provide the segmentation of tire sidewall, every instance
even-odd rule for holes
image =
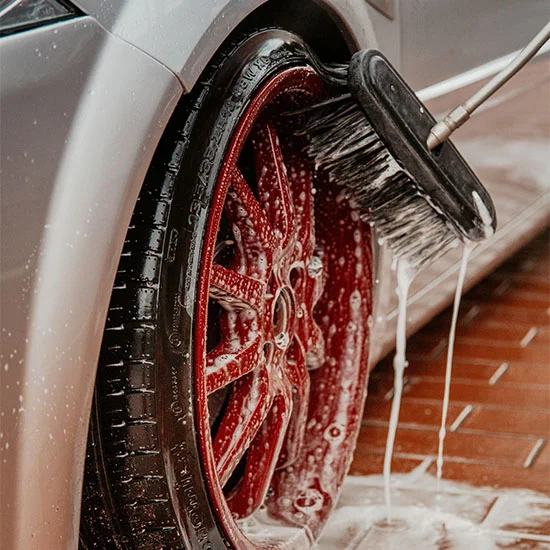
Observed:
[[[201,456],[197,420],[197,403],[205,402],[207,396],[195,385],[195,369],[202,368],[204,363],[195,364],[195,335],[197,308],[208,306],[197,302],[199,273],[203,259],[203,248],[210,210],[223,164],[235,129],[255,93],[276,73],[294,66],[314,65],[307,47],[299,37],[281,29],[265,29],[232,44],[211,64],[209,74],[195,90],[180,115],[184,121],[179,138],[180,145],[167,163],[169,172],[174,176],[174,191],[169,212],[159,292],[157,340],[157,363],[158,413],[160,424],[160,438],[167,482],[177,522],[184,531],[192,548],[214,549],[232,546],[223,530],[218,513],[210,502],[204,463],[209,457]]]

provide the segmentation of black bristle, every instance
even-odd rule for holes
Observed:
[[[379,243],[388,245],[396,259],[403,259],[415,270],[430,262],[458,243],[459,237],[451,224],[434,209],[421,189],[393,157],[354,99],[348,94],[303,111],[309,118],[299,133],[308,137],[307,152],[317,167],[327,172],[330,179],[344,187],[347,195],[366,221],[374,225]]]

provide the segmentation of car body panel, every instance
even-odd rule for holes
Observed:
[[[73,3],[95,18],[109,31],[148,53],[179,75],[186,90],[190,90],[216,51],[238,24],[255,9],[266,3],[266,0],[204,0],[198,3],[191,0],[173,0],[162,2],[152,2],[148,0],[110,0],[99,2],[95,0],[77,0]],[[371,8],[364,0],[323,0],[320,4],[342,25],[348,41],[358,48],[378,46],[377,37],[370,18]],[[381,36],[388,35],[381,32]]]
[[[106,32],[90,18],[79,18],[0,39],[3,77],[0,81],[2,128],[2,260],[1,405],[1,520],[2,546],[13,549],[77,547],[80,493],[90,408],[98,356],[114,275],[134,204],[155,147],[183,90],[178,79],[158,62]]]
[[[264,1],[256,0],[206,0],[198,4],[187,0],[167,0],[163,3],[144,0],[75,0],[76,4],[93,17],[84,17],[1,38],[2,77],[0,81],[0,149],[2,189],[1,216],[1,289],[2,331],[0,335],[1,469],[0,530],[7,549],[20,550],[76,547],[85,445],[97,359],[114,276],[129,220],[151,157],[174,107],[184,90],[190,90],[215,52],[238,23]],[[461,28],[459,52],[445,38],[455,27],[439,4],[450,6],[450,1],[395,2],[392,21],[362,0],[318,0],[344,32],[351,49],[379,46],[419,89],[513,51],[538,28],[543,2],[532,1],[527,12],[519,0],[468,1],[468,21],[502,8],[498,21],[515,32],[503,32],[497,25],[489,38],[481,27]],[[504,207],[507,217],[495,239],[474,254],[467,284],[471,284],[548,221],[542,195],[533,185],[535,171],[513,192],[516,175],[511,164],[504,175],[473,150],[472,163],[495,194],[499,216]],[[411,298],[411,329],[419,326],[447,303],[453,291],[456,254],[438,262],[416,286]],[[516,107],[545,109],[540,89],[527,104],[523,92],[506,100],[506,121],[483,113],[462,130],[463,144],[514,125],[529,151],[531,142],[542,148],[541,127],[529,135],[523,124],[525,113]],[[391,349],[394,323],[393,280],[389,275],[388,253],[381,249],[377,270],[384,275],[377,290],[377,322],[373,340],[372,360]],[[439,113],[470,91],[465,88],[447,90],[431,98],[430,108]],[[515,19],[524,16],[516,31]]]

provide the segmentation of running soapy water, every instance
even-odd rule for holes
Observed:
[[[403,386],[404,371],[408,364],[406,357],[406,331],[407,301],[410,285],[416,274],[405,261],[399,259],[396,263],[397,281],[397,294],[399,303],[396,336],[396,351],[393,362],[394,372],[394,384],[392,404],[385,452],[383,473],[386,511],[386,525],[392,525],[392,512],[390,483],[391,479],[391,465],[400,409]],[[446,436],[446,420],[448,411],[455,335],[459,309],[469,256],[475,245],[470,242],[465,242],[455,293],[446,364],[445,387],[443,400],[441,428],[439,432],[439,440],[437,464],[437,480],[439,489],[442,473],[444,440]]]
[[[471,253],[475,246],[473,242],[466,241],[464,247],[454,299],[453,310],[448,346],[446,363],[445,382],[441,424],[439,432],[439,438],[437,464],[437,485],[439,490],[442,476],[444,440],[446,436],[446,422],[448,411],[452,370],[452,366],[455,337],[458,314],[468,262]],[[473,190],[472,194],[476,207],[484,225],[485,233],[485,237],[488,238],[493,235],[493,220],[486,205],[485,205],[477,192]]]
[[[467,241],[464,246],[458,279],[455,293],[451,325],[449,337],[446,364],[445,381],[444,396],[443,400],[441,426],[439,432],[439,439],[437,463],[437,484],[439,492],[441,482],[443,462],[443,456],[444,440],[446,436],[446,423],[448,411],[452,370],[453,354],[456,329],[459,309],[462,293],[467,267],[469,257],[475,245]]]
[[[406,360],[406,330],[407,298],[410,285],[416,274],[404,259],[396,260],[397,280],[397,292],[399,303],[396,336],[396,352],[393,363],[394,371],[394,390],[385,452],[383,473],[386,511],[386,525],[392,525],[391,493],[390,489],[391,471],[391,464],[399,415],[403,385],[404,370],[408,364]],[[446,422],[449,403],[455,335],[459,309],[469,257],[476,245],[470,241],[465,241],[455,293],[447,354],[442,416],[439,438],[437,464],[437,485],[439,491],[442,475],[444,442],[446,435]],[[485,238],[489,238],[493,233],[493,219],[487,207],[477,192],[473,190],[472,197],[484,226]]]
[[[403,385],[404,370],[407,366],[406,355],[406,324],[408,291],[415,274],[406,261],[398,260],[396,264],[397,282],[397,292],[399,304],[396,338],[396,351],[393,362],[394,374],[394,390],[385,453],[383,470],[386,511],[386,520],[388,524],[392,522],[390,481],[391,475],[391,464],[400,408]]]

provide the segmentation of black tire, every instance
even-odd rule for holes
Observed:
[[[148,173],[129,228],[112,295],[98,369],[96,391],[89,438],[82,510],[81,545],[89,548],[200,549],[218,549],[231,547],[208,498],[193,419],[194,406],[192,353],[195,295],[208,209],[225,151],[235,126],[246,107],[248,98],[272,75],[288,67],[313,63],[303,40],[278,28],[253,32],[227,46],[210,67],[207,75],[178,108],[160,144]]]

